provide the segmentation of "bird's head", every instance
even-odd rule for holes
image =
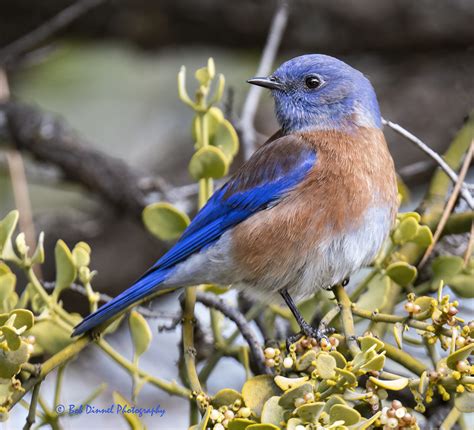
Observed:
[[[269,77],[248,79],[249,83],[265,87],[270,89],[274,98],[276,115],[281,127],[287,132],[338,129],[350,129],[359,126],[381,128],[381,118],[378,104],[374,90],[370,82],[362,73],[336,58],[324,55],[314,54],[296,57],[284,63]]]

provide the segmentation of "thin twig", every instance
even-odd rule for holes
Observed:
[[[234,307],[223,301],[222,299],[215,295],[199,291],[196,296],[196,301],[219,311],[236,324],[241,334],[248,344],[255,363],[261,374],[269,373],[269,369],[264,366],[265,359],[263,353],[262,348],[257,338],[251,329],[248,322],[243,314]]]
[[[63,29],[92,9],[107,1],[105,0],[79,0],[60,12],[52,18],[41,25],[34,30],[0,50],[0,64],[5,64],[9,62],[43,43],[57,32]]]
[[[459,175],[449,199],[446,205],[433,237],[433,241],[426,250],[418,266],[420,269],[426,263],[442,233],[445,225],[453,209],[460,191],[462,184],[467,173],[471,162],[474,150],[474,140],[473,140],[466,154],[465,159],[462,165]]]
[[[352,314],[370,320],[374,322],[381,322],[394,324],[397,323],[401,323],[410,327],[414,328],[418,330],[429,331],[430,324],[426,322],[417,320],[413,318],[383,313],[381,313],[360,308],[352,304]],[[452,330],[444,327],[440,327],[440,333],[445,336],[451,337],[453,333]]]
[[[35,422],[36,415],[36,411],[41,383],[41,381],[40,381],[34,386],[30,403],[29,411],[27,417],[26,422],[23,428],[23,430],[29,430]]]
[[[464,265],[467,266],[474,250],[474,221],[472,221],[471,224],[471,229],[469,237],[469,240],[466,249],[464,257]]]
[[[286,0],[281,0],[273,18],[257,72],[257,76],[265,76],[269,74],[277,53],[288,20],[289,10],[288,4]],[[255,150],[256,138],[256,132],[254,126],[254,121],[262,90],[262,88],[255,86],[251,86],[246,97],[242,111],[240,125],[244,158],[247,160]]]
[[[451,180],[454,184],[458,181],[458,176],[449,165],[445,162],[443,158],[422,141],[414,135],[399,125],[388,120],[382,118],[382,123],[410,141],[415,144],[435,161]],[[463,198],[467,203],[471,209],[474,209],[474,199],[469,190],[470,187],[466,184],[461,184],[461,194]]]
[[[6,157],[15,204],[20,214],[19,224],[21,230],[25,235],[25,240],[28,247],[33,250],[36,245],[36,234],[33,220],[31,203],[22,154],[18,150],[12,149],[6,151]],[[0,102],[7,102],[10,97],[10,93],[8,79],[4,69],[0,67]],[[36,269],[40,274],[39,265]]]

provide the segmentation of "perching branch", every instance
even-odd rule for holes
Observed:
[[[63,10],[34,30],[0,50],[0,65],[5,65],[23,54],[37,47],[46,41],[52,36],[69,25],[92,9],[107,1],[105,0],[79,0]]]
[[[264,366],[265,360],[260,343],[251,329],[248,322],[243,314],[239,312],[236,308],[228,304],[216,295],[198,291],[196,297],[196,301],[219,311],[236,324],[241,334],[248,344],[255,363],[261,374],[269,373],[269,369]]]
[[[289,8],[287,0],[281,0],[272,21],[265,46],[261,57],[259,66],[257,70],[257,76],[265,76],[269,74],[277,53],[288,20]],[[240,124],[242,147],[245,160],[249,159],[255,149],[256,139],[256,132],[254,126],[254,121],[262,90],[262,88],[255,86],[251,86],[246,97],[242,111]]]
[[[448,176],[454,184],[458,181],[458,175],[454,171],[438,153],[433,150],[427,145],[414,135],[399,125],[388,120],[382,119],[382,123],[390,128],[413,143],[432,158]],[[474,199],[469,189],[470,188],[467,184],[463,183],[461,187],[461,196],[467,203],[471,209],[474,209]]]
[[[353,317],[351,307],[352,304],[348,295],[344,288],[341,284],[337,284],[339,285],[334,286],[332,290],[334,293],[338,304],[340,309],[340,314],[342,326],[343,333],[345,337],[347,344],[352,356],[354,356],[360,352],[355,333]]]

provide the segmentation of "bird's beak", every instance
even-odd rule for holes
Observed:
[[[272,77],[253,77],[255,78],[248,79],[247,82],[251,84],[259,86],[273,90],[278,89],[282,89],[283,85]]]

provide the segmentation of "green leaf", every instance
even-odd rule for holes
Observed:
[[[396,262],[389,265],[386,270],[386,274],[394,281],[401,286],[406,286],[412,283],[415,279],[417,275],[417,271],[416,267],[409,264],[405,262]]]
[[[408,386],[409,381],[408,379],[403,377],[393,380],[383,380],[370,376],[369,378],[371,382],[372,382],[379,387],[380,387],[387,390],[398,391],[403,389]]]
[[[5,260],[16,259],[16,255],[13,250],[11,239],[13,233],[16,227],[19,218],[19,214],[17,210],[13,210],[7,214],[5,218],[0,221],[0,258]]]
[[[210,79],[213,79],[215,76],[216,71],[215,68],[215,63],[213,58],[211,57],[208,58],[207,68]]]
[[[206,86],[207,86],[211,78],[210,77],[209,72],[207,67],[203,67],[201,68],[196,70],[195,75],[196,78],[201,85]]]
[[[12,299],[18,298],[15,291],[16,280],[16,276],[11,272],[3,274],[2,275],[0,271],[0,311],[9,311],[12,307],[11,305]],[[16,304],[17,303],[13,303],[13,307]],[[12,301],[16,302],[16,300]]]
[[[224,153],[218,148],[214,146],[208,146],[199,149],[193,156],[189,164],[189,171],[192,177],[197,180],[207,178],[219,179],[227,174],[229,163]]]
[[[357,379],[355,375],[351,372],[347,370],[343,369],[336,368],[335,370],[338,375],[340,375],[345,382],[346,385],[352,386],[356,386],[357,382]]]
[[[400,222],[408,218],[412,218],[419,222],[421,221],[421,217],[419,213],[415,212],[411,211],[413,212],[398,213],[396,218],[400,220]]]
[[[305,394],[313,393],[313,385],[309,382],[308,382],[301,385],[291,389],[287,391],[281,396],[279,401],[279,405],[286,409],[293,409],[296,398],[304,398]]]
[[[211,403],[213,407],[217,409],[223,406],[227,406],[232,405],[237,400],[243,401],[242,395],[238,391],[231,389],[227,388],[221,390],[215,394],[212,398]]]
[[[35,337],[36,341],[35,347],[37,346],[47,353],[51,355],[59,351],[69,345],[73,340],[71,337],[71,332],[67,330],[61,325],[52,320],[49,319],[45,320],[37,321],[35,325],[27,332]],[[77,318],[78,322],[81,320]]]
[[[90,258],[91,250],[89,246],[84,242],[81,242],[77,243],[72,252],[73,259],[75,264],[77,268],[89,266],[90,262]]]
[[[55,287],[53,293],[54,297],[57,299],[62,291],[73,283],[77,275],[77,271],[72,254],[64,241],[58,239],[55,249],[56,276]]]
[[[26,327],[25,331],[26,330],[30,329],[34,324],[34,316],[32,312],[26,309],[19,309],[11,311],[9,315],[15,315],[15,319],[13,324],[15,328],[20,329],[24,327]]]
[[[278,396],[273,396],[266,401],[262,409],[261,416],[261,422],[267,424],[272,424],[278,426],[280,425],[280,422],[284,421],[284,409],[278,404],[280,397]]]
[[[423,247],[427,247],[433,243],[433,236],[432,232],[428,226],[424,225],[423,226],[419,226],[417,233],[413,239],[411,240],[414,242]]]
[[[374,371],[380,371],[383,369],[385,362],[385,355],[380,354],[375,357],[360,367],[360,370],[365,372]]]
[[[389,290],[391,285],[389,276],[384,276],[377,274],[369,283],[367,291],[361,296],[357,302],[357,306],[363,309],[373,311],[377,309],[383,309],[387,299]]]
[[[145,208],[142,214],[143,221],[147,229],[155,236],[162,240],[172,240],[179,237],[190,223],[190,219],[185,213],[168,203],[164,202],[150,204]]]
[[[363,419],[358,423],[355,425],[350,427],[351,430],[365,430],[371,428],[372,424],[374,424],[383,412],[379,411],[371,417],[367,419]]]
[[[316,357],[316,368],[320,377],[323,379],[329,379],[334,378],[336,374],[335,371],[337,364],[336,359],[328,353],[322,352]]]
[[[132,339],[134,346],[134,351],[136,356],[139,357],[148,349],[152,339],[152,333],[148,324],[144,317],[139,313],[135,311],[131,311],[129,319],[129,325]]]
[[[420,307],[420,313],[424,313],[436,306],[436,301],[433,297],[425,296],[420,296],[422,297],[417,297],[413,303],[414,303]]]
[[[256,423],[246,427],[246,430],[280,430],[280,427],[276,426],[277,425],[270,424],[264,423],[266,424],[260,423]]]
[[[329,412],[333,406],[338,404],[341,405],[347,405],[343,398],[338,395],[332,395],[326,400],[324,408],[325,413],[326,411],[329,415]]]
[[[403,349],[403,339],[404,325],[398,322],[394,324],[393,329],[393,335],[399,349]]]
[[[344,424],[347,426],[353,425],[359,422],[361,418],[361,416],[358,411],[357,411],[351,407],[345,405],[335,404],[330,410],[330,422],[333,423],[337,421],[344,421]]]
[[[268,399],[274,395],[278,395],[280,391],[273,381],[273,378],[269,375],[259,375],[247,380],[242,387],[242,396],[247,407],[248,407],[259,417],[261,413],[263,406]]]
[[[120,413],[128,423],[131,430],[144,430],[145,427],[143,425],[136,414],[130,413]],[[124,407],[128,407],[133,404],[126,399],[118,392],[114,390],[113,395],[113,399],[116,406],[120,405]]]
[[[464,413],[470,413],[474,412],[474,392],[465,391],[465,392],[455,397],[454,404],[458,410]]]
[[[470,274],[465,274],[461,273],[451,278],[448,282],[449,287],[460,297],[465,298],[474,298],[474,275]]]
[[[361,350],[364,352],[368,351],[371,348],[375,345],[375,351],[379,351],[383,349],[384,345],[384,343],[380,340],[374,337],[370,336],[365,336],[360,338],[359,337],[359,341],[361,346]]]
[[[444,280],[446,282],[450,279],[456,275],[462,270],[464,263],[463,259],[461,257],[446,255],[437,257],[432,264],[432,270],[435,278]]]
[[[255,421],[249,419],[241,418],[236,418],[232,420],[231,420],[228,425],[228,430],[243,430],[247,429],[249,425],[255,424]]]
[[[316,422],[324,408],[325,404],[324,402],[314,402],[310,403],[304,404],[298,407],[294,412],[305,422]]]
[[[20,347],[21,343],[21,339],[14,328],[6,326],[0,327],[0,331],[3,335],[7,343],[9,350],[14,351],[15,351]]]
[[[28,344],[22,341],[20,347],[13,351],[5,350],[0,347],[0,378],[9,379],[16,375],[20,370],[22,364],[27,362],[29,358]]]
[[[231,123],[228,120],[224,119],[217,125],[213,138],[211,140],[211,145],[215,146],[222,150],[225,155],[229,161],[237,154],[239,146],[239,142],[237,133]]]
[[[407,242],[414,238],[418,231],[419,226],[418,222],[415,218],[411,217],[405,217],[400,223],[393,233],[393,239],[394,243],[398,244],[402,244]]]
[[[39,235],[37,243],[36,248],[31,258],[32,265],[33,264],[40,264],[44,263],[45,258],[44,247],[44,234],[42,231]]]
[[[313,350],[309,350],[300,357],[298,359],[296,362],[296,370],[301,371],[302,371],[310,367],[313,361],[316,360],[316,352]]]
[[[309,377],[305,376],[297,378],[293,378],[285,377],[280,375],[276,375],[274,379],[275,384],[281,389],[281,390],[286,391],[290,389],[301,385],[308,381]]]
[[[332,351],[328,353],[335,359],[337,364],[337,368],[343,369],[346,365],[347,364],[347,360],[345,358],[340,352],[336,351]]]
[[[471,343],[471,344],[464,346],[448,356],[446,362],[448,367],[451,369],[455,370],[456,368],[456,364],[460,361],[467,359],[474,350],[474,343]]]

